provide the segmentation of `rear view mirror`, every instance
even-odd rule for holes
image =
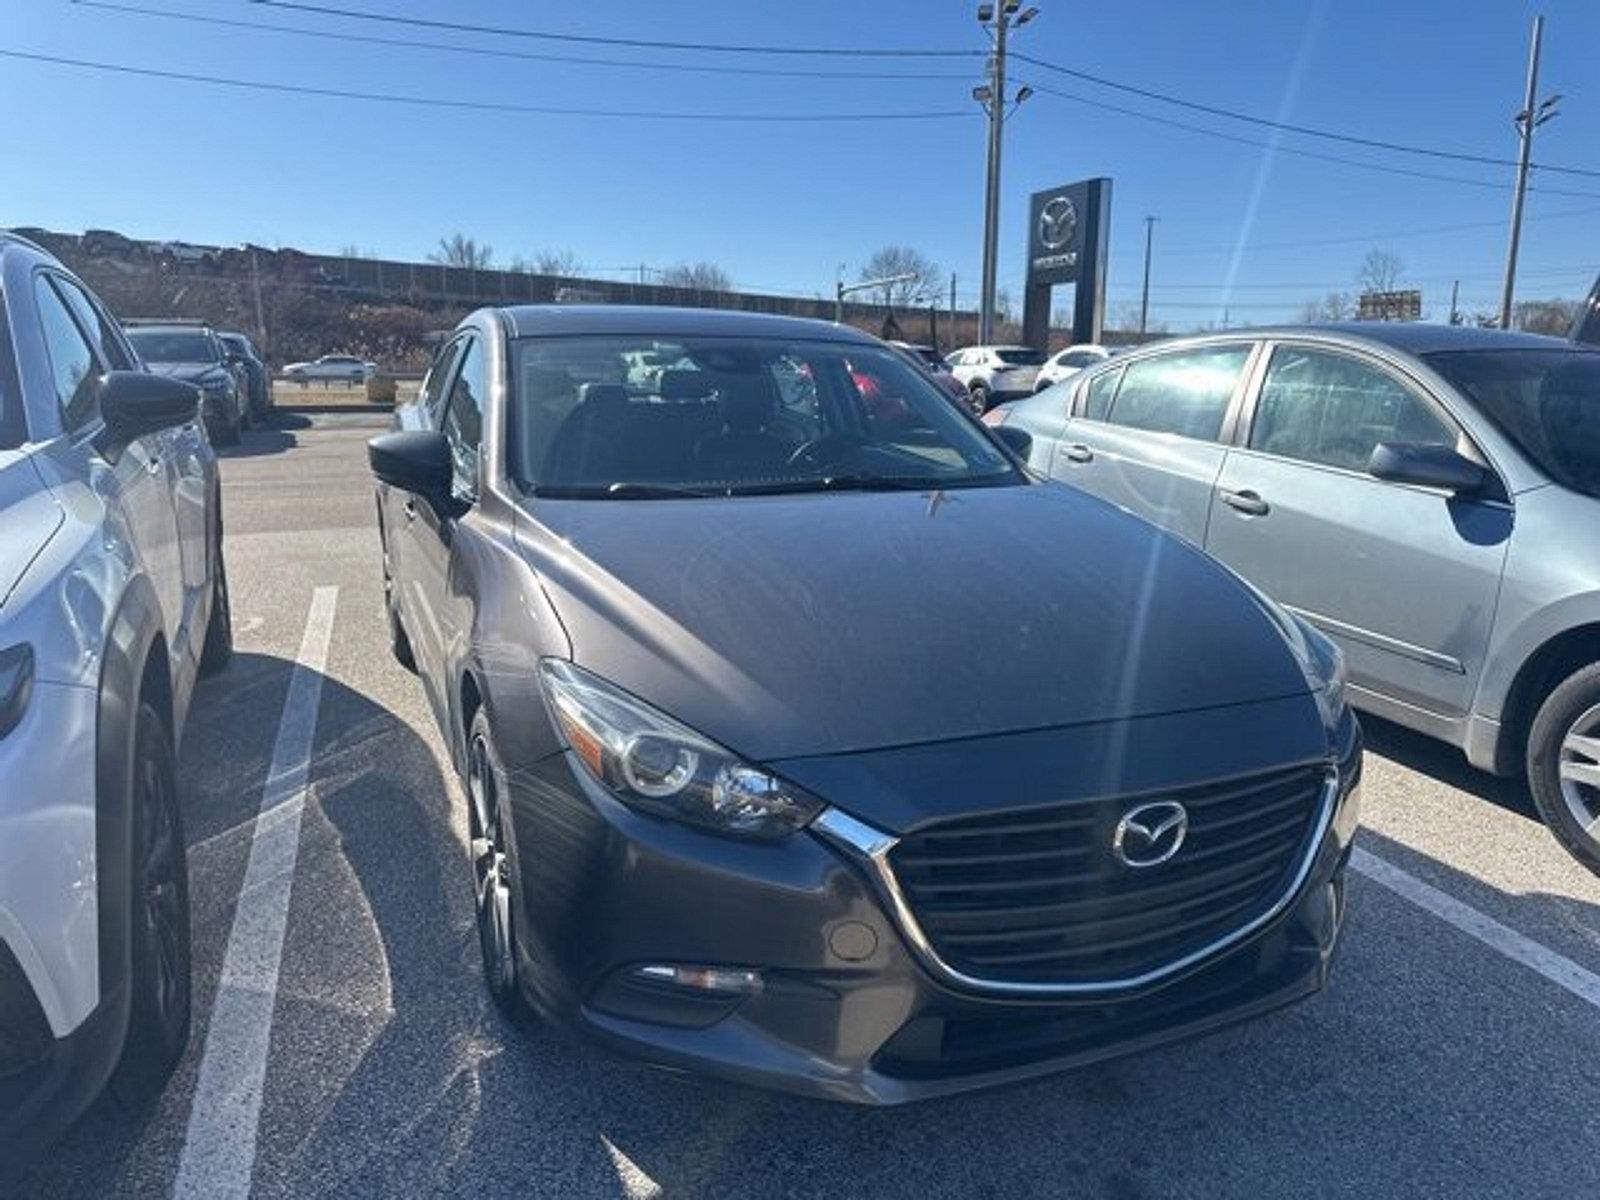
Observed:
[[[1369,464],[1369,471],[1374,477],[1392,482],[1437,488],[1456,493],[1470,493],[1482,489],[1490,476],[1487,469],[1448,446],[1416,443],[1381,443],[1374,449]]]
[[[168,377],[137,371],[111,371],[100,378],[98,386],[98,407],[108,431],[115,440],[124,444],[141,436],[185,424],[195,419],[199,410],[200,392],[193,385]]]
[[[1017,426],[1007,425],[990,426],[996,438],[1022,460],[1027,461],[1030,456],[1033,438],[1027,431]]]

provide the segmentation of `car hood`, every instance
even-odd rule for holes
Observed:
[[[145,363],[152,373],[191,382],[210,375],[225,373],[225,368],[219,363]]]
[[[28,567],[64,522],[64,513],[30,459],[19,452],[0,450],[0,611]]]
[[[1198,551],[1118,509],[1058,484],[921,493],[837,493],[742,498],[605,501],[535,500],[518,522],[518,538],[568,633],[575,661],[749,758],[760,760],[843,752],[1202,709],[1307,692],[1305,676],[1278,628],[1245,586]]]

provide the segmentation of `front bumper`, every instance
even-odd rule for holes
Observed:
[[[107,1004],[100,972],[97,888],[96,763],[97,697],[94,689],[37,681],[23,721],[0,741],[0,1021],[0,1145],[56,1128],[72,1118],[104,1084],[120,1033],[117,1004]]]
[[[1020,1080],[1202,1034],[1306,997],[1324,984],[1343,920],[1343,873],[1356,825],[1361,736],[1351,718],[1339,752],[1331,814],[1300,885],[1281,911],[1248,937],[1158,983],[1090,997],[996,995],[941,978],[914,950],[863,866],[810,832],[775,845],[736,842],[644,816],[618,804],[564,753],[512,784],[517,813],[542,812],[540,822],[518,819],[515,856],[525,864],[518,931],[529,1000],[615,1050],[652,1062],[813,1097],[866,1104],[896,1104]],[[751,969],[761,974],[759,991],[697,991],[638,973],[650,965]]]

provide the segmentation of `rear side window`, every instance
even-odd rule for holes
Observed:
[[[1084,415],[1087,419],[1104,420],[1110,409],[1111,403],[1123,374],[1121,369],[1102,372],[1087,383]]]
[[[1374,449],[1382,442],[1416,443],[1455,446],[1458,437],[1423,399],[1382,369],[1342,354],[1316,349],[1281,346],[1275,349],[1258,399],[1249,442],[1252,449],[1321,465],[1365,472]]]
[[[90,423],[97,414],[95,381],[99,372],[95,354],[64,302],[46,278],[41,276],[35,282],[35,294],[63,425],[69,432],[76,432]]]
[[[1126,367],[1108,419],[1114,424],[1155,432],[1175,434],[1201,440],[1218,440],[1225,415],[1250,352],[1248,345],[1212,347],[1161,355],[1136,362]]]

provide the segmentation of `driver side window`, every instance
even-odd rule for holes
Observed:
[[[471,504],[478,499],[482,432],[482,416],[488,381],[486,356],[481,338],[473,336],[465,339],[459,371],[455,374],[441,428],[450,446],[452,463],[452,493],[458,499]]]
[[[462,339],[456,338],[443,347],[434,358],[420,391],[417,402],[427,414],[430,424],[439,427],[447,389],[452,379],[455,365],[459,358],[462,346]]]

